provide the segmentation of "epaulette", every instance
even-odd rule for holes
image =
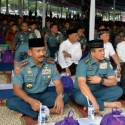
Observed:
[[[90,58],[88,58],[83,62],[88,63],[90,60]]]
[[[55,63],[54,58],[49,58],[49,60],[48,58],[46,62],[49,64],[53,64],[54,66]]]
[[[29,63],[28,61],[25,61],[20,63],[20,68],[27,66]]]

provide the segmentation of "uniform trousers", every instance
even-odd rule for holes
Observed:
[[[100,89],[93,92],[92,93],[96,100],[99,106],[101,112],[102,111],[104,110],[104,102],[113,102],[120,98],[122,96],[123,92],[122,88],[118,86],[115,86],[111,87],[101,87]],[[74,89],[70,96],[71,100],[72,100],[78,104],[83,106],[88,107],[87,99],[86,98],[79,89]]]
[[[7,101],[6,104],[9,109],[12,110],[16,111],[23,114],[31,117],[36,119],[38,115],[39,112],[38,111],[34,111],[29,103],[26,102],[22,99],[16,96],[12,96],[14,97],[10,97]],[[31,97],[35,99],[40,101],[42,104],[43,105],[45,105],[49,108],[53,108],[54,106],[55,100],[57,96],[57,93],[55,92],[43,92],[45,93],[30,94],[28,95]],[[68,95],[65,93],[64,94],[64,99],[63,97],[64,103],[64,104],[68,103],[69,99]]]

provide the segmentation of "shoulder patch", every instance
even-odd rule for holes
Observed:
[[[20,71],[20,68],[18,67],[15,68],[15,72],[17,75]]]
[[[20,63],[20,68],[27,66],[29,63],[28,61],[25,61]]]
[[[49,60],[48,58],[46,62],[50,64],[54,64],[53,65],[55,64],[54,59],[55,58],[49,58]]]
[[[87,63],[91,60],[88,58],[83,62]]]

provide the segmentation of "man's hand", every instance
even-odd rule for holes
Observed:
[[[117,67],[118,72],[120,73],[121,71],[121,66],[119,64]]]
[[[62,97],[58,96],[57,97],[55,101],[54,108],[56,108],[56,112],[60,114],[64,113],[63,112],[64,104]]]
[[[64,50],[62,52],[64,56],[69,57],[71,58],[71,54],[70,54]]]
[[[87,79],[88,82],[92,84],[99,84],[101,80],[101,77],[94,75],[96,76],[89,76]]]
[[[97,113],[99,113],[99,106],[97,102],[93,103],[94,108],[94,112]]]
[[[68,75],[71,76],[71,73],[69,68],[65,68],[66,73],[70,74]]]
[[[32,98],[29,103],[34,111],[39,111],[40,109],[40,104],[41,102],[37,100]]]
[[[44,37],[48,37],[48,34],[45,34]]]

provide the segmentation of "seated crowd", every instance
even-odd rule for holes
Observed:
[[[0,15],[1,22],[1,26],[0,33],[5,37],[7,42],[10,46],[11,50],[14,55],[14,76],[12,81],[13,85],[14,96],[10,97],[7,101],[6,104],[9,109],[16,111],[22,115],[30,116],[35,119],[37,119],[39,110],[40,108],[40,104],[45,105],[49,108],[50,113],[59,114],[63,114],[64,105],[69,102],[69,98],[76,103],[83,106],[85,111],[87,109],[88,105],[86,96],[94,107],[95,113],[97,113],[105,108],[111,108],[116,107],[120,109],[122,104],[117,100],[123,95],[124,91],[123,87],[117,86],[117,80],[116,75],[113,69],[117,69],[118,73],[120,74],[122,79],[124,72],[122,67],[124,63],[124,58],[125,54],[124,50],[125,44],[124,45],[125,39],[125,29],[124,24],[120,25],[118,22],[110,27],[111,22],[96,22],[95,36],[95,40],[88,41],[86,37],[85,27],[84,20],[72,20],[58,19],[54,18],[52,19],[46,18],[46,26],[42,28],[41,25],[41,18],[32,18],[26,17],[23,19],[17,16],[14,18],[9,16],[8,21],[6,15],[3,20]],[[73,91],[68,95],[66,92],[65,94],[63,85],[60,79],[60,73],[67,72],[70,77],[75,75],[74,87]],[[49,92],[47,89],[51,81],[51,79],[55,87],[56,92]],[[18,21],[16,24],[16,19]]]

